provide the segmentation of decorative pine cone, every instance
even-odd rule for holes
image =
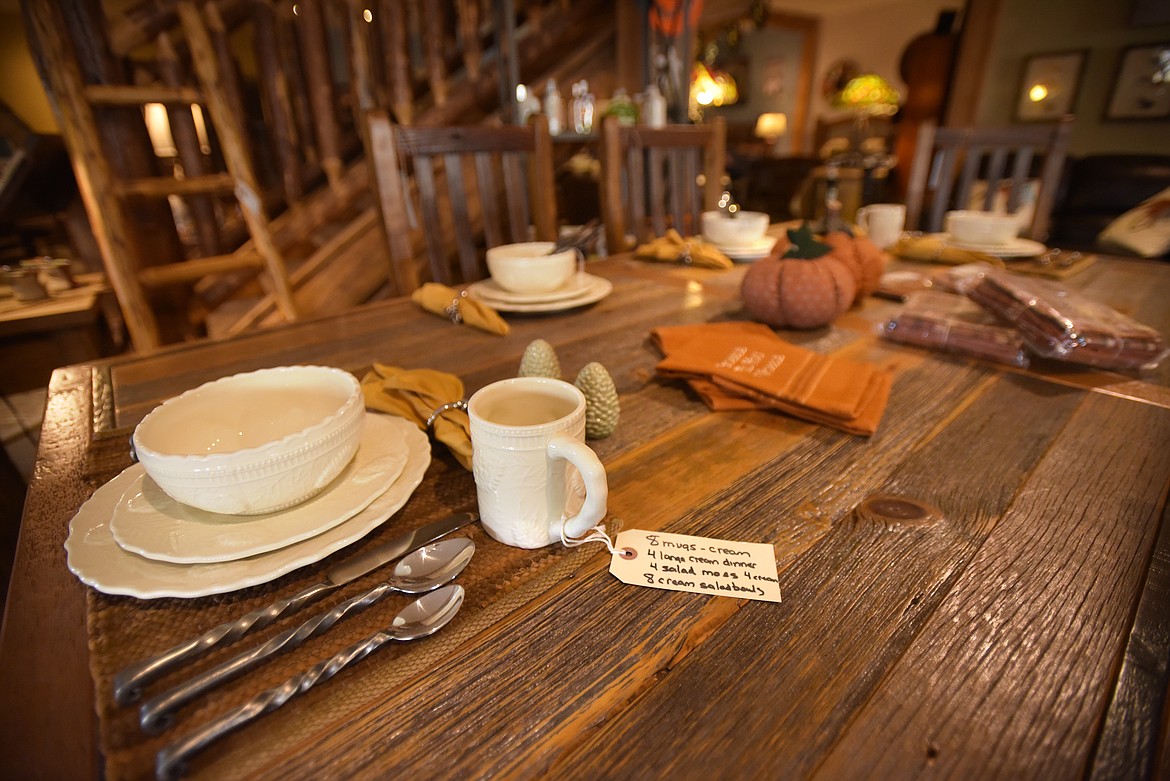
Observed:
[[[561,379],[561,370],[558,358],[552,345],[543,339],[535,339],[527,346],[521,360],[518,373],[518,377],[543,377],[557,379]]]
[[[616,429],[620,414],[620,403],[614,382],[605,367],[597,362],[591,362],[580,370],[574,383],[578,389],[582,391],[587,401],[586,418],[586,437],[592,439],[600,439],[611,435]]]

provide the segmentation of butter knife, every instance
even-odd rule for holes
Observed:
[[[478,520],[477,513],[459,512],[402,535],[341,562],[328,569],[324,580],[288,598],[279,600],[266,607],[251,612],[235,620],[219,625],[199,637],[175,646],[153,657],[131,665],[118,672],[114,680],[114,700],[121,705],[131,704],[140,699],[145,686],[167,674],[183,664],[199,657],[217,647],[233,642],[252,630],[268,626],[280,617],[314,602],[351,581],[400,557],[404,554]]]

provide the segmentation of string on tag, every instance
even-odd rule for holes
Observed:
[[[560,527],[560,537],[562,544],[568,547],[575,547],[592,542],[596,542],[603,543],[611,554],[615,554],[617,552],[612,542],[605,529],[604,524],[599,524],[590,529],[585,535],[579,538],[571,538],[566,536],[565,528],[565,524],[563,521]]]

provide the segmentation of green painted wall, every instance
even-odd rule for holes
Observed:
[[[1130,24],[1131,0],[1003,0],[995,38],[977,117],[980,125],[1010,124],[1015,121],[1015,106],[1026,61],[1030,55],[1084,49],[1087,56],[1073,110],[1077,119],[1071,138],[1071,152],[1078,155],[1094,153],[1153,153],[1170,154],[1170,120],[1106,120],[1104,116],[1123,49],[1134,44],[1153,43],[1170,43],[1170,24],[1137,27]]]

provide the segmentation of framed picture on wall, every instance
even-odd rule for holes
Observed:
[[[1016,117],[1018,121],[1053,121],[1073,112],[1082,73],[1087,56],[1086,49],[1061,52],[1036,54],[1027,58],[1024,65],[1019,93],[1017,98]]]
[[[1119,120],[1170,118],[1170,43],[1138,45],[1129,47],[1122,52],[1106,110],[1106,119]]]

